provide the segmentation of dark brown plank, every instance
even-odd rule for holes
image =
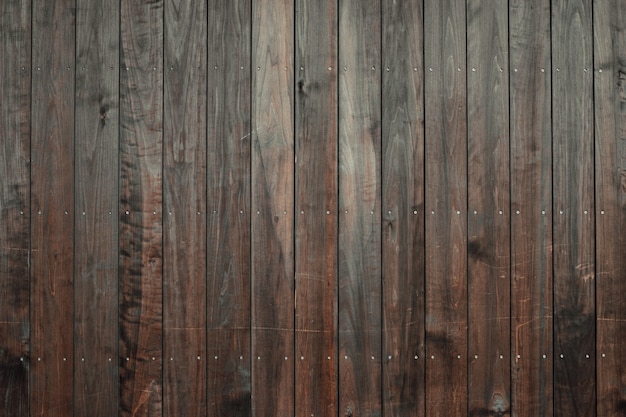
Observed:
[[[509,5],[510,94],[511,156],[511,234],[511,272],[512,276],[511,299],[512,386],[511,390],[513,415],[524,417],[552,416],[552,412],[552,328],[552,241],[551,200],[552,194],[551,157],[550,38],[550,1],[513,0]]]
[[[626,166],[624,158],[626,154],[626,39],[624,35],[626,28],[626,0],[603,1],[593,1],[593,10],[595,89],[595,143],[596,237],[596,279],[597,373],[597,400],[596,415],[610,417],[623,416],[626,409],[626,292],[626,257],[626,236],[623,232],[626,226]]]
[[[74,111],[75,5],[73,0],[35,1],[32,5],[33,14],[32,55],[33,74],[32,78],[31,199],[31,324],[30,415],[71,416],[73,411],[73,384],[67,381],[73,381],[73,322],[74,203]]]
[[[122,39],[120,93],[120,161],[121,165],[120,192],[120,306],[120,339],[119,343],[120,377],[120,416],[160,416],[162,412],[162,312],[163,274],[162,219],[163,83],[163,2],[151,0],[134,1],[121,0],[121,35]]]
[[[208,86],[207,109],[208,139],[207,148],[208,214],[207,296],[208,414],[216,416],[251,416],[250,291],[250,164],[250,41],[251,7],[250,0],[208,2],[208,43],[207,80]]]
[[[165,416],[196,416],[207,415],[206,308],[207,299],[206,288],[206,244],[206,203],[207,171],[206,167],[207,103],[206,77],[207,65],[207,3],[187,0],[165,2],[164,39],[164,166],[163,177],[164,185],[163,268],[164,272],[163,303],[164,358],[174,357],[174,361],[165,361],[163,383],[163,404]]]
[[[382,352],[381,333],[382,322],[381,311],[382,294],[381,265],[381,98],[381,25],[379,0],[341,0],[339,4],[339,97],[339,234],[338,238],[339,252],[338,268],[339,290],[339,413],[358,416],[375,416],[381,414],[381,368],[383,360],[388,360],[389,352]]]
[[[392,359],[383,362],[383,409],[386,416],[424,415],[425,409],[424,362],[424,287],[425,283],[424,188],[424,141],[423,0],[385,3],[382,11],[383,31],[382,59],[384,70],[382,77],[382,205],[384,220],[382,246],[383,296],[383,351]]]
[[[296,374],[295,379],[296,415],[337,416],[337,404],[337,171],[338,167],[337,144],[337,3],[333,1],[300,1],[296,2],[296,126],[296,250]]]
[[[425,175],[426,317],[426,416],[467,415],[467,234],[467,217],[456,213],[467,213],[467,130],[466,46],[465,42],[466,24],[465,5],[455,1],[426,0],[424,6],[425,47],[424,68],[416,68],[425,73]]]
[[[252,371],[252,408],[254,416],[294,415],[294,367],[295,363],[294,342],[294,196],[293,76],[294,2],[290,0],[253,1],[252,70],[252,121],[250,135],[252,142],[252,263],[252,333],[253,358]]]
[[[567,1],[557,0],[552,2],[552,80],[553,136],[553,216],[554,324],[554,408],[556,416],[578,417],[595,415],[595,294],[594,211],[593,136],[592,17],[592,2],[588,0]]]
[[[468,252],[469,343],[468,350],[470,357],[468,385],[469,415],[510,413],[510,268],[509,117],[507,25],[507,3],[497,0],[469,0],[467,7],[468,66],[467,70],[468,102]]]
[[[30,105],[31,13],[30,2],[16,0],[1,2],[0,7],[0,54],[4,61],[0,70],[0,158],[0,394],[0,417],[28,417],[28,390],[29,384],[27,362],[29,351],[29,272],[28,268],[30,217],[30,173],[28,161],[30,157]]]

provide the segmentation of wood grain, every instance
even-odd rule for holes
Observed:
[[[552,195],[551,100],[549,92],[551,87],[550,56],[550,1],[541,1],[515,0],[509,4],[510,97],[511,153],[511,271],[512,277],[511,298],[512,388],[512,415],[521,417],[552,416],[552,392],[552,317],[552,242],[551,202]]]
[[[297,1],[296,6],[296,111],[295,118],[296,140],[296,219],[295,223],[296,243],[296,360],[295,391],[296,415],[336,416],[338,412],[337,390],[337,189],[338,158],[337,153],[337,3],[332,1]]]
[[[465,42],[466,22],[465,5],[454,1],[424,0],[424,31],[425,52],[424,61],[425,85],[425,245],[426,314],[425,318],[426,336],[426,416],[467,415],[467,302],[467,217],[456,213],[467,213],[467,123],[466,46]]]
[[[377,416],[382,413],[381,396],[382,390],[381,369],[383,360],[387,360],[388,352],[382,352],[381,329],[382,325],[381,308],[382,297],[381,260],[381,60],[381,36],[380,2],[376,0],[359,1],[343,0],[339,2],[339,63],[340,67],[339,86],[339,229],[338,240],[339,252],[338,269],[339,291],[339,413],[358,416]]]
[[[626,309],[626,285],[624,278],[626,271],[626,237],[621,232],[626,225],[626,167],[624,160],[626,148],[626,40],[623,35],[626,28],[626,2],[622,0],[598,1],[593,2],[594,58],[594,86],[595,138],[596,258],[597,262],[596,271],[596,315],[597,337],[596,341],[597,385],[596,415],[611,417],[623,416],[626,408]]]
[[[383,351],[393,359],[383,362],[383,414],[390,416],[424,415],[425,406],[424,363],[425,264],[424,193],[424,161],[423,0],[414,0],[388,4],[382,9],[383,41],[381,52],[384,71],[382,75],[382,207],[384,219],[382,245],[383,297]]]
[[[0,417],[28,417],[28,391],[29,383],[27,362],[29,351],[29,272],[28,268],[30,239],[30,170],[28,162],[30,158],[30,109],[31,9],[29,3],[20,1],[3,1],[0,6],[0,55],[4,60],[0,73],[0,152],[0,394]]]
[[[73,328],[74,298],[73,289],[74,259],[74,110],[75,6],[73,0],[33,1],[32,25],[37,28],[32,35],[32,61],[33,69],[31,101],[31,254],[30,259],[31,289],[30,293],[31,317],[30,415],[68,417],[73,413],[73,384],[66,382],[73,380]]]
[[[162,397],[163,290],[162,169],[163,145],[163,2],[151,0],[136,1],[122,0],[121,5],[120,147],[120,282],[119,286],[120,332],[119,349],[120,371],[120,416],[161,416],[163,404]]]
[[[207,414],[207,359],[206,354],[207,286],[207,199],[206,139],[207,135],[207,8],[205,2],[181,1],[165,2],[164,39],[164,169],[163,173],[164,191],[163,269],[164,273],[163,302],[164,358],[174,357],[174,361],[165,361],[163,383],[164,416],[191,416]]]
[[[76,350],[74,360],[75,402],[74,411],[77,415],[108,416],[117,414],[119,397],[118,352],[118,232],[119,122],[119,8],[97,1],[86,1],[77,5],[76,35],[75,154],[75,204],[75,270],[74,345]]]
[[[468,251],[469,342],[468,352],[470,356],[468,386],[469,416],[510,413],[510,264],[509,101],[507,4],[499,1],[470,0],[467,6],[468,82]]]
[[[249,134],[252,140],[252,257],[253,261],[252,288],[253,399],[252,407],[254,416],[294,415],[294,368],[295,364],[294,341],[294,143],[293,76],[294,2],[290,0],[253,1],[252,70],[252,122]]]
[[[554,401],[555,416],[595,416],[595,297],[594,208],[593,145],[592,5],[590,0],[568,1],[552,1],[552,72],[553,144],[553,167],[554,317]]]
[[[251,370],[250,323],[251,317],[250,296],[251,263],[250,182],[251,151],[250,146],[250,70],[251,4],[249,0],[223,1],[208,3],[208,48],[207,75],[208,79],[207,116],[208,136],[207,143],[208,227],[207,306],[208,414],[218,416],[251,416]]]

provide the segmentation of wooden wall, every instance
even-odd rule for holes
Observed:
[[[427,416],[626,417],[626,0],[0,0],[0,417],[223,416],[288,417]]]

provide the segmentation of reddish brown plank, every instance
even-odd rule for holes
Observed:
[[[74,22],[75,4],[73,0],[37,1],[32,3],[33,17],[32,55],[33,75],[32,79],[31,196],[31,290],[30,294],[31,320],[30,415],[71,416],[73,411],[73,384],[67,381],[73,381],[73,304],[74,218],[74,67],[75,31]]]
[[[610,417],[623,416],[626,409],[626,330],[626,283],[624,279],[626,275],[626,237],[623,231],[626,226],[626,166],[624,158],[626,154],[626,39],[624,35],[626,28],[626,2],[622,0],[603,1],[593,1],[594,59],[594,83],[595,139],[596,255],[596,314],[597,338],[596,342],[597,384],[596,415]]]
[[[383,414],[390,416],[424,415],[425,409],[424,362],[424,287],[425,283],[424,177],[424,123],[423,42],[423,0],[385,3],[382,10],[383,30],[382,60],[384,69],[382,76],[382,205],[384,217],[382,247],[383,297],[383,351],[392,359],[383,362]]]
[[[0,71],[0,155],[0,394],[0,417],[28,417],[28,390],[29,384],[27,362],[29,351],[29,275],[28,264],[30,237],[30,169],[28,163],[30,156],[30,109],[31,9],[29,2],[17,1],[5,1],[0,4],[0,54],[4,61]]]
[[[162,213],[163,102],[163,2],[151,0],[134,1],[121,0],[121,12],[120,143],[120,281],[119,285],[120,333],[119,347],[120,373],[120,416],[160,416],[162,412],[162,310],[163,280]]]
[[[252,68],[252,121],[250,135],[252,142],[252,263],[252,338],[253,354],[252,377],[252,408],[254,416],[294,415],[294,262],[294,143],[293,76],[294,2],[290,0],[253,1]]]
[[[206,290],[207,278],[206,196],[207,174],[206,164],[207,58],[207,3],[188,0],[165,2],[164,39],[164,164],[163,179],[164,183],[163,268],[164,272],[163,303],[164,358],[175,358],[165,362],[163,382],[163,404],[165,416],[198,416],[207,414],[206,309],[207,297]]]
[[[208,48],[207,75],[208,79],[207,116],[208,136],[207,149],[208,213],[207,296],[208,414],[216,416],[247,416],[251,414],[250,295],[250,227],[250,111],[250,45],[251,5],[250,0],[208,2]]]
[[[552,39],[553,201],[554,288],[554,416],[582,417],[595,415],[595,294],[594,212],[593,141],[592,4],[590,0],[565,1],[557,0],[552,2]]]
[[[458,214],[468,216],[468,302],[469,340],[468,351],[470,358],[468,385],[469,416],[510,413],[510,238],[509,131],[508,56],[507,39],[508,33],[507,4],[498,0],[470,0],[467,5],[468,81],[468,212]]]
[[[552,405],[552,276],[552,249],[551,194],[552,190],[551,165],[551,98],[549,93],[551,88],[550,55],[550,1],[513,0],[509,5],[510,33],[510,67],[511,181],[511,207],[512,211],[511,228],[511,263],[512,285],[511,289],[512,345],[512,415],[523,417],[552,416]]]
[[[467,216],[455,214],[467,212],[467,126],[466,48],[465,39],[466,25],[465,4],[453,1],[426,0],[424,5],[425,49],[424,66],[425,80],[425,148],[426,312],[426,416],[467,415],[467,265]]]
[[[337,416],[337,185],[337,24],[337,3],[332,1],[296,1],[296,111],[295,118],[296,140],[296,219],[295,223],[296,243],[296,364],[295,387],[296,415]]]

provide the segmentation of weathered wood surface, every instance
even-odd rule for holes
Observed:
[[[183,0],[164,3],[164,101],[163,234],[163,318],[164,356],[175,360],[165,360],[163,374],[163,416],[198,416],[207,414],[207,357],[206,353],[207,255],[206,221],[207,217],[207,158],[206,153],[207,127],[207,8],[204,2]]]
[[[425,287],[424,165],[423,0],[388,3],[382,10],[383,39],[382,50],[382,160],[381,164],[383,225],[382,233],[383,315],[383,354],[388,357],[383,363],[383,415],[395,416],[423,415],[425,407],[424,362],[424,291]]]
[[[96,0],[79,2],[76,12],[75,168],[74,179],[75,199],[74,203],[75,225],[74,332],[75,355],[74,360],[74,411],[76,415],[109,416],[117,414],[119,393],[118,352],[118,248],[119,106],[119,8]]]
[[[121,4],[120,111],[120,255],[119,280],[120,338],[119,342],[120,378],[120,416],[161,416],[163,404],[162,363],[163,325],[163,271],[162,220],[163,97],[163,1],[138,1],[122,0]]]
[[[250,45],[251,5],[249,0],[210,2],[208,6],[208,50],[207,72],[208,82],[207,125],[208,129],[207,148],[208,224],[207,263],[207,308],[208,414],[218,416],[247,416],[251,414],[250,281],[251,268],[250,253],[250,120]]]
[[[73,384],[68,384],[73,378],[74,345],[73,340],[74,295],[73,291],[74,265],[74,145],[75,37],[74,2],[66,0],[52,1],[35,1],[32,5],[32,24],[34,28],[32,39],[31,148],[31,194],[30,311],[31,351],[30,370],[30,414],[63,417],[71,416],[73,412]]]
[[[29,353],[29,299],[30,193],[30,121],[31,27],[31,8],[29,3],[15,0],[0,2],[0,56],[4,57],[0,73],[0,151],[0,394],[0,417],[28,417],[28,390],[29,384],[27,360]]]
[[[510,385],[510,202],[509,153],[509,79],[507,38],[508,34],[508,13],[507,4],[498,0],[469,0],[467,6],[467,35],[468,53],[467,72],[468,108],[468,211],[459,213],[468,217],[467,254],[468,258],[469,386],[469,416],[510,413],[511,404]]]
[[[626,39],[624,35],[626,28],[626,2],[622,0],[593,2],[594,58],[595,163],[596,233],[596,326],[597,400],[596,415],[610,417],[623,416],[626,409],[626,283],[624,279],[626,275],[626,236],[623,232],[626,222],[626,165],[624,159],[626,151]]]
[[[595,416],[595,307],[594,188],[593,97],[592,4],[591,0],[567,1],[556,0],[552,4],[552,62],[553,196],[554,344],[554,416]]]
[[[467,213],[467,135],[466,34],[466,13],[464,4],[453,1],[425,0],[424,9],[424,68],[416,71],[424,71],[425,88],[425,282],[426,312],[425,316],[426,344],[425,360],[426,416],[467,415],[467,410],[467,245],[467,217],[456,213]]]
[[[553,412],[552,367],[552,189],[551,107],[550,35],[550,1],[540,1],[516,0],[509,3],[510,98],[511,154],[511,276],[511,356],[512,364],[511,377],[512,415],[522,417],[551,416]]]
[[[253,364],[252,407],[254,416],[294,415],[294,391],[295,342],[294,332],[294,183],[294,99],[293,94],[294,2],[290,0],[254,1],[252,59],[252,121],[248,139],[252,141],[253,168],[252,255],[253,259],[252,284],[252,324]]]
[[[333,1],[296,1],[295,127],[296,163],[295,179],[296,201],[295,243],[296,267],[296,374],[295,387],[296,415],[336,416],[338,412],[337,391],[337,246],[336,234],[338,221],[337,210],[338,173],[337,138],[338,117],[337,108],[337,3]]]

